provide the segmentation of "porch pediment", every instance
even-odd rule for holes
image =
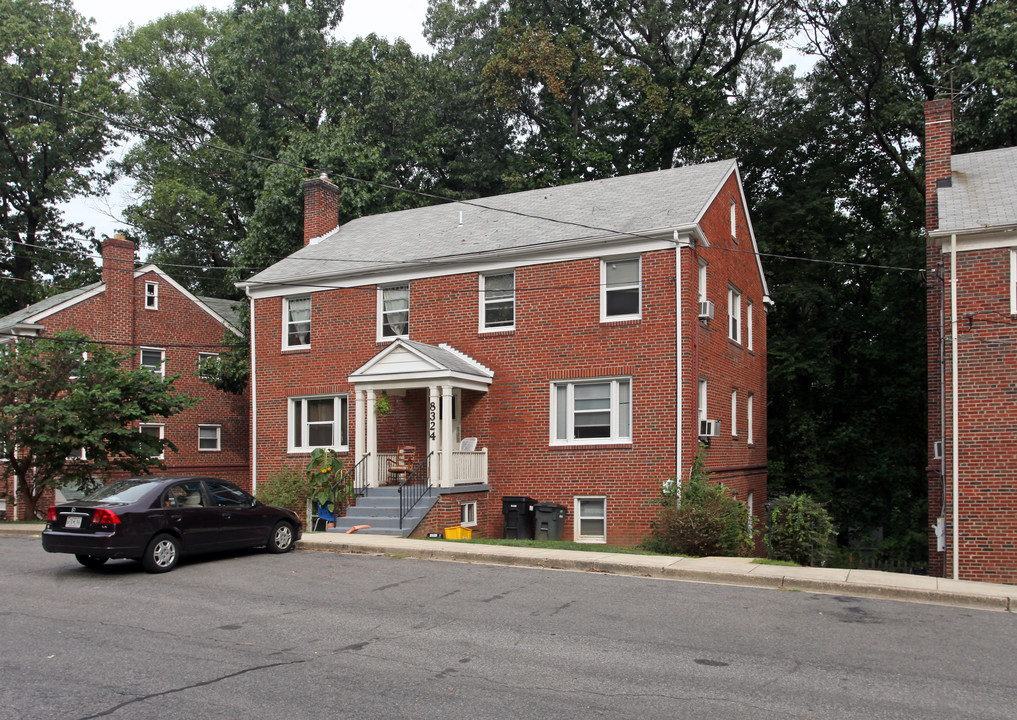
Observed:
[[[431,384],[451,385],[452,387],[486,392],[494,378],[494,373],[476,360],[446,344],[436,346],[405,339],[397,339],[350,375],[348,379],[351,384],[372,386],[379,389],[414,387]]]

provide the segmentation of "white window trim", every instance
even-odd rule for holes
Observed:
[[[738,437],[737,421],[738,419],[737,407],[738,403],[738,393],[737,389],[733,389],[731,393],[731,437]]]
[[[282,350],[299,350],[311,348],[311,343],[310,338],[313,331],[313,301],[310,295],[303,295],[283,298],[282,311]],[[289,305],[291,301],[303,300],[305,299],[309,300],[309,308],[312,312],[309,313],[308,323],[310,327],[308,333],[309,339],[306,344],[292,345],[289,344],[290,327],[291,322],[290,318]]]
[[[342,393],[338,394],[315,395],[291,397],[287,398],[287,452],[293,454],[302,454],[310,452],[318,447],[340,451],[347,451],[349,439],[348,413],[348,395]],[[333,419],[333,440],[343,440],[343,428],[346,429],[346,443],[339,442],[329,446],[295,445],[294,440],[294,407],[296,403],[304,403],[301,413],[302,423],[302,436],[306,443],[309,435],[306,418],[306,400],[332,399],[334,404]],[[346,400],[347,410],[342,409]]]
[[[708,273],[707,269],[708,265],[705,261],[700,261],[698,272],[698,300],[700,303],[708,301],[707,292]]]
[[[737,231],[737,204],[735,198],[732,196],[730,204],[730,230],[731,238],[737,243],[738,238]]]
[[[1017,315],[1017,248],[1010,248],[1010,315]]]
[[[411,291],[410,284],[408,281],[403,283],[398,283],[378,286],[377,299],[377,340],[380,342],[389,342],[401,338],[409,338],[411,322]],[[402,288],[406,287],[407,297],[407,307],[405,311],[407,313],[406,330],[403,334],[388,335],[384,335],[385,318],[384,301],[384,294],[386,290]]]
[[[150,427],[158,428],[159,432],[158,438],[161,440],[165,440],[165,425],[157,423],[140,423],[138,429],[139,433],[143,433],[143,428]],[[160,460],[165,460],[165,450],[154,457]]]
[[[605,377],[555,381],[550,384],[550,446],[605,445],[627,445],[632,443],[633,427],[634,383],[630,376]],[[574,390],[577,385],[603,384],[610,383],[610,433],[609,437],[587,438],[575,438]],[[559,413],[557,388],[565,385],[567,407],[560,411],[568,413],[566,417],[566,437],[562,439],[557,438],[557,422]],[[620,429],[621,425],[620,384],[627,382],[629,387],[628,427],[629,431],[628,436],[623,436]]]
[[[598,495],[593,496],[576,496],[574,499],[574,542],[597,544],[606,544],[607,540],[607,500],[606,496]],[[604,530],[603,535],[596,536],[592,535],[581,535],[581,528],[583,516],[580,515],[581,500],[599,500],[603,502],[604,512],[602,517],[587,516],[591,519],[603,520]]]
[[[145,294],[144,307],[148,310],[158,310],[159,286],[158,282],[150,281],[145,281]]]
[[[741,309],[742,293],[732,286],[729,286],[728,293],[728,335],[729,339],[741,345],[742,333],[742,313]]]
[[[747,444],[752,445],[754,442],[754,427],[753,423],[754,401],[754,393],[748,393],[747,396],[746,422],[747,426]]]
[[[507,332],[515,330],[516,307],[515,276],[514,270],[479,273],[479,295],[480,299],[479,305],[479,332],[488,333]],[[512,311],[512,324],[487,327],[486,322],[486,312],[488,301],[486,294],[486,283],[488,278],[511,274],[513,281],[513,287],[511,299]],[[504,297],[491,302],[505,302]]]
[[[464,527],[473,527],[477,526],[477,501],[467,501],[460,504],[460,525]]]
[[[707,415],[708,387],[708,381],[704,378],[700,378],[698,385],[698,420],[701,421],[709,419]]]
[[[749,351],[753,351],[753,314],[754,306],[751,300],[746,300],[745,327],[746,346]]]
[[[219,353],[205,352],[200,352],[199,350],[197,361],[197,376],[204,378],[205,376],[202,372],[201,368],[204,360],[215,358],[219,358]]]
[[[641,319],[641,312],[643,295],[642,288],[642,267],[641,256],[623,256],[617,257],[602,258],[600,265],[600,294],[601,322],[606,323],[632,321]],[[619,315],[607,315],[607,297],[608,293],[607,278],[607,267],[609,263],[630,261],[634,259],[637,263],[637,279],[635,283],[628,285],[613,287],[612,290],[619,290],[635,288],[638,293],[638,310],[634,313]]]
[[[139,348],[139,367],[150,370],[157,375],[164,378],[165,374],[166,356],[165,349],[161,348],[144,346]],[[154,351],[160,353],[160,365],[158,370],[156,370],[150,366],[142,364],[143,353],[146,351]]]
[[[221,432],[222,426],[219,424],[198,424],[198,452],[221,452]],[[210,428],[215,429],[215,448],[205,448],[201,447],[201,430]]]

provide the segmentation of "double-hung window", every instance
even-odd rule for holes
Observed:
[[[746,415],[747,433],[747,444],[752,445],[754,442],[754,426],[753,422],[754,406],[754,393],[748,393],[747,398]]]
[[[515,299],[514,272],[510,272],[480,275],[481,318],[480,318],[481,331],[513,330],[515,325]]]
[[[738,392],[736,388],[731,391],[731,433],[732,437],[738,437],[738,417],[737,413],[738,403]]]
[[[736,289],[729,286],[728,298],[729,339],[737,343],[741,343],[742,339],[742,311],[741,307],[742,301],[742,294]]]
[[[552,384],[551,445],[615,443],[630,443],[632,438],[632,387],[631,378],[615,378],[598,380],[556,382]]]
[[[160,424],[141,424],[139,427],[139,432],[144,435],[147,435],[158,440],[163,440],[165,436],[164,433],[164,425]],[[159,459],[165,459],[165,454],[163,450],[152,456]]]
[[[159,286],[157,282],[145,282],[145,308],[148,309],[154,310],[158,309],[158,294]]]
[[[754,306],[752,301],[746,301],[745,333],[746,341],[746,348],[751,351],[753,350],[753,312]]]
[[[348,449],[347,411],[348,403],[346,395],[293,398],[289,399],[289,452],[306,452],[315,448]]]
[[[606,497],[575,497],[575,542],[606,543]]]
[[[407,337],[409,333],[409,304],[410,290],[408,284],[379,287],[379,337],[383,339],[403,337]]]
[[[221,425],[198,425],[198,451],[221,451]]]
[[[305,348],[311,345],[311,296],[304,296],[284,299],[283,304],[284,336],[284,349]]]
[[[208,362],[210,362],[219,357],[218,353],[198,352],[197,369],[197,375],[204,379],[209,379],[209,368],[204,365]]]
[[[157,348],[140,348],[140,366],[149,370],[160,377],[165,377],[165,350]]]
[[[636,257],[623,259],[604,259],[601,264],[601,298],[602,320],[613,320],[636,319],[640,317],[641,272],[640,259]]]

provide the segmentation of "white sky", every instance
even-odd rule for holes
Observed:
[[[422,34],[428,2],[424,0],[345,0],[343,18],[338,29],[338,37],[346,41],[372,32],[391,41],[402,36],[417,53],[429,52],[430,48]],[[111,40],[118,29],[130,23],[140,27],[169,13],[182,11],[201,5],[212,8],[225,9],[233,5],[231,0],[74,0],[75,9],[84,16],[94,20],[93,28],[103,40]],[[107,198],[78,198],[64,205],[66,218],[94,227],[101,236],[112,235],[119,225],[110,215],[116,215],[126,206],[130,183],[122,182],[113,188]]]

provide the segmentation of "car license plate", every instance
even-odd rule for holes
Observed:
[[[81,528],[82,518],[79,516],[70,516],[66,518],[65,525],[66,528]]]

